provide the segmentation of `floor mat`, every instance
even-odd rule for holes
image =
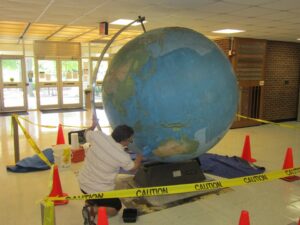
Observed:
[[[73,112],[86,111],[86,109],[80,108],[73,108],[71,109],[55,109],[43,110],[39,110],[43,113],[56,113],[69,112]]]
[[[27,111],[24,111],[20,112],[2,112],[1,111],[0,116],[11,116],[12,114],[23,115],[28,115],[28,112]]]

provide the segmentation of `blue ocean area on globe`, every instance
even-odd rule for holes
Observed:
[[[126,124],[134,128],[134,151],[143,154],[149,161],[166,162],[177,162],[195,158],[206,152],[219,142],[229,129],[236,115],[238,102],[238,89],[236,77],[228,59],[215,43],[199,33],[190,29],[179,27],[167,27],[148,31],[132,40],[122,47],[112,59],[103,82],[103,101],[105,112],[112,127],[122,124]]]

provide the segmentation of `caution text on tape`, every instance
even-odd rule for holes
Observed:
[[[101,192],[90,194],[60,197],[47,197],[47,199],[52,200],[87,200],[94,199],[117,198],[142,197],[159,196],[164,195],[177,194],[191,192],[209,190],[218,189],[255,183],[259,183],[296,175],[296,174],[300,173],[300,167],[295,167],[295,168],[266,173],[229,179],[224,179],[220,180],[203,182],[187,184],[164,186],[144,188],[137,188],[122,190],[117,190],[105,192]]]

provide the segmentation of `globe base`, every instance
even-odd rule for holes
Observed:
[[[200,167],[200,163],[198,159],[194,159],[186,161],[173,163],[150,163],[142,165],[138,170],[134,178],[135,183],[139,187],[145,187],[162,186],[182,184],[195,183],[204,181],[206,178],[202,171]]]

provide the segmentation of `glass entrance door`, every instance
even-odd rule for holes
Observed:
[[[36,62],[37,85],[38,83],[37,92],[38,108],[42,110],[53,109],[76,108],[82,107],[82,89],[81,66],[80,60],[69,60],[47,59],[37,59]]]
[[[37,81],[37,101],[38,109],[48,109],[59,108],[60,103],[59,94],[59,80],[57,74],[57,64],[56,60],[38,60],[37,59],[35,69],[36,67]]]
[[[27,111],[27,99],[25,69],[24,57],[19,56],[0,56],[0,112]]]
[[[81,69],[81,65],[80,60],[62,60],[61,63],[62,85],[62,103],[61,108],[67,108],[82,107],[82,82]]]

